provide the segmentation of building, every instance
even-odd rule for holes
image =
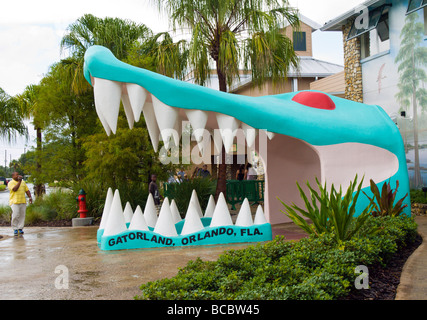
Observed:
[[[406,147],[409,174],[412,187],[427,186],[427,117],[425,113],[427,106],[427,1],[423,0],[370,0],[357,7],[331,20],[321,27],[321,31],[329,31],[342,32],[343,36],[344,56],[345,98],[373,105],[380,105],[395,122],[399,127]]]
[[[298,71],[292,67],[287,76],[282,83],[274,84],[270,81],[266,81],[261,88],[252,84],[252,78],[249,72],[241,71],[239,77],[232,86],[228,88],[228,92],[235,94],[251,96],[262,96],[293,92],[303,90],[318,90],[339,96],[344,97],[345,84],[344,81],[344,66],[317,59],[313,57],[313,33],[319,30],[321,25],[299,13],[300,22],[300,26],[299,30],[294,30],[289,24],[285,23],[282,27],[282,32],[293,41],[294,49],[300,59]],[[235,179],[235,174],[239,168],[243,156],[246,162],[257,162],[257,154],[249,154],[241,155],[238,150],[246,150],[235,143],[233,155],[228,155],[226,161],[231,164],[227,168],[227,179]],[[211,88],[219,90],[218,77],[213,69],[208,86]],[[255,165],[261,178],[264,172],[261,161]],[[207,166],[215,177],[217,170],[215,165]],[[186,81],[194,83],[194,78],[191,73],[187,77]],[[187,171],[192,173],[196,166],[194,165]],[[217,163],[214,155],[210,163]],[[212,145],[212,154],[216,153]]]
[[[312,34],[320,28],[319,24],[301,14],[299,15],[301,24],[300,30],[296,31],[288,24],[283,25],[283,31],[288,38],[292,39],[295,50],[300,59],[299,68],[298,70],[291,68],[286,79],[281,83],[273,85],[272,81],[268,81],[260,88],[253,86],[250,74],[242,74],[239,81],[234,84],[228,91],[232,93],[253,96],[262,96],[306,90],[321,88],[326,89],[321,91],[343,96],[344,92],[344,77],[334,77],[339,81],[329,83],[330,87],[322,87],[320,83],[314,83],[329,76],[334,76],[338,73],[343,72],[343,66],[325,61],[319,60],[313,57]]]

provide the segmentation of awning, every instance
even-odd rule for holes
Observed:
[[[357,18],[353,23],[351,29],[348,35],[346,41],[350,40],[370,31],[376,29],[380,25],[382,31],[386,27],[388,31],[388,25],[386,21],[383,17],[383,14],[386,8],[390,7],[389,3],[375,9],[369,11],[369,22],[367,28],[360,28],[356,27]],[[382,37],[382,41],[388,40],[384,37]]]
[[[426,6],[427,6],[427,0],[410,0],[408,5],[408,9],[407,10],[406,15],[410,14]]]

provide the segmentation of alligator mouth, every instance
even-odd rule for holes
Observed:
[[[296,181],[303,185],[307,181],[314,185],[316,177],[323,183],[339,185],[345,188],[356,175],[365,176],[363,188],[369,187],[369,181],[382,182],[392,177],[407,164],[399,154],[400,150],[390,139],[380,139],[377,134],[388,136],[396,134],[395,126],[378,107],[359,104],[318,92],[304,92],[262,97],[245,97],[221,92],[165,77],[149,71],[131,66],[117,60],[107,48],[95,46],[88,49],[85,58],[85,77],[94,88],[96,112],[108,136],[116,133],[121,102],[130,128],[144,116],[154,150],[159,151],[159,141],[162,140],[166,149],[180,144],[183,120],[191,124],[193,135],[201,151],[211,149],[205,144],[213,141],[217,153],[221,152],[222,143],[228,153],[236,141],[251,150],[257,151],[263,163],[265,175],[264,209],[267,221],[274,224],[290,221],[282,212],[277,197],[285,202],[303,205],[296,187]]]

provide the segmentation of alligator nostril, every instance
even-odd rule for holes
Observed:
[[[321,92],[304,91],[295,95],[292,100],[303,105],[314,108],[321,109],[329,110],[333,110],[336,108],[335,104],[329,96]]]

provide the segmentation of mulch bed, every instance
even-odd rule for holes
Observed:
[[[415,242],[406,246],[394,254],[394,255],[388,263],[386,267],[380,265],[376,265],[369,267],[369,284],[370,288],[366,290],[361,290],[353,289],[348,296],[340,300],[395,300],[397,288],[398,287],[403,267],[407,260],[418,247],[420,246],[423,241],[421,236],[417,235]]]

